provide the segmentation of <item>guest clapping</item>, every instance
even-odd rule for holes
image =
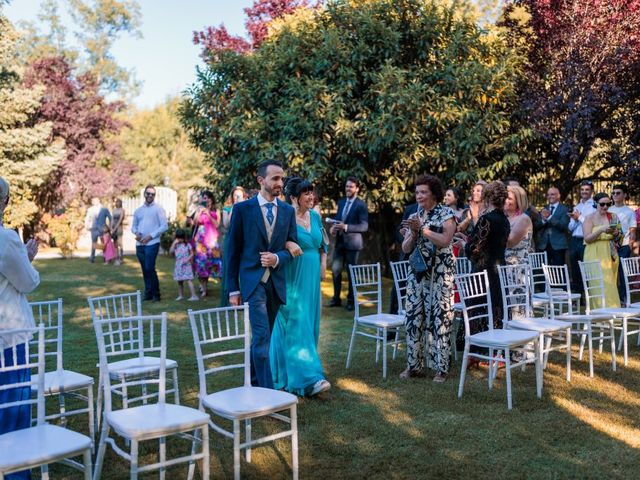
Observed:
[[[504,210],[509,220],[510,227],[510,231],[505,252],[505,260],[507,264],[512,265],[525,264],[530,251],[533,232],[533,225],[529,216],[525,213],[529,206],[527,195],[524,189],[519,186],[507,186],[508,196],[505,202]]]
[[[421,175],[416,179],[415,188],[418,211],[404,223],[404,240],[402,246],[403,251],[410,254],[410,266],[407,286],[406,321],[407,349],[407,368],[399,377],[406,378],[424,375],[426,348],[431,359],[430,366],[437,372],[433,380],[438,383],[444,382],[449,371],[450,357],[450,334],[453,318],[453,299],[454,261],[451,248],[451,243],[456,227],[452,210],[441,204],[444,196],[443,187],[439,179],[430,175]]]
[[[487,183],[480,179],[473,187],[469,203],[469,207],[465,210],[461,216],[461,220],[458,226],[458,232],[459,232],[469,235],[473,230],[483,210],[484,206],[482,199],[483,191]]]
[[[471,260],[473,272],[487,271],[491,296],[494,326],[502,329],[502,300],[498,270],[498,265],[505,265],[505,253],[507,241],[510,233],[510,226],[509,221],[504,212],[504,208],[507,195],[507,189],[503,183],[495,181],[485,187],[482,193],[482,198],[484,205],[484,210],[475,227],[465,248],[467,256]],[[479,326],[474,322],[471,333],[482,331],[484,326]]]
[[[0,176],[0,353],[3,357],[3,365],[23,365],[29,361],[26,351],[26,345],[31,336],[21,333],[8,334],[7,331],[33,328],[35,326],[32,311],[25,296],[40,284],[39,274],[31,265],[38,249],[36,241],[31,239],[25,246],[15,231],[4,227],[3,216],[9,201],[9,184]],[[31,376],[31,369],[17,369],[10,372],[4,372],[0,377],[0,387],[24,381],[25,387],[0,391],[0,401],[6,404],[30,398],[31,390],[29,383]],[[25,405],[18,407],[10,407],[0,410],[0,435],[31,426],[31,405]],[[30,478],[27,470],[10,476],[14,478]],[[23,448],[29,448],[28,444]]]

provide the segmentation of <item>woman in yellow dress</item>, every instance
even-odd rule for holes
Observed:
[[[584,223],[584,240],[585,244],[584,261],[599,261],[602,268],[604,278],[605,300],[606,307],[611,308],[620,307],[620,300],[617,288],[617,280],[619,261],[616,248],[616,244],[620,238],[621,229],[620,222],[615,214],[607,211],[612,204],[610,197],[604,193],[599,193],[593,198],[598,208],[595,212],[587,216]],[[596,308],[601,305],[591,305]]]

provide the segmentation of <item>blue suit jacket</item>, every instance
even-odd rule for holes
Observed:
[[[336,246],[340,247],[347,250],[354,250],[358,251],[363,249],[363,238],[362,234],[368,230],[368,212],[366,204],[360,198],[356,198],[348,213],[347,217],[343,222],[348,225],[346,233],[342,232],[338,232],[336,239]],[[346,205],[346,198],[341,198],[338,203],[338,210],[335,219],[342,222],[342,217],[343,211]]]
[[[549,244],[553,250],[562,250],[568,248],[568,238],[569,232],[568,227],[570,219],[569,216],[569,210],[561,203],[559,203],[556,210],[553,215],[549,218],[547,222],[543,222],[541,216],[535,219],[534,228],[537,232],[535,242],[537,249],[541,251],[546,249]],[[544,207],[549,209],[549,204]]]
[[[255,197],[249,200],[234,205],[228,237],[228,246],[225,257],[227,264],[227,288],[229,292],[240,291],[244,302],[248,299],[259,283],[265,271],[260,262],[260,252],[271,252],[276,254],[279,258],[278,266],[272,270],[270,275],[277,294],[282,303],[286,303],[286,279],[284,266],[292,257],[285,247],[287,240],[297,242],[297,233],[294,208],[277,199],[277,211],[276,224],[273,231],[271,242],[269,242],[261,210],[257,198]]]

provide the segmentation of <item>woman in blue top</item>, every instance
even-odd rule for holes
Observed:
[[[280,307],[272,333],[270,348],[270,359],[274,388],[282,389],[300,396],[312,396],[329,389],[331,385],[325,378],[322,366],[317,349],[319,334],[321,293],[320,288],[321,279],[325,276],[327,246],[323,239],[323,229],[320,215],[313,210],[314,190],[312,183],[294,176],[288,180],[285,187],[286,200],[296,208],[296,217],[299,248],[294,244],[291,250],[295,258],[286,265],[287,304]]]

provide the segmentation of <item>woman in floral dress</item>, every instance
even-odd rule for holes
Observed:
[[[207,296],[207,287],[209,277],[220,278],[221,274],[222,261],[218,239],[218,230],[219,224],[218,215],[215,209],[213,194],[209,191],[203,191],[201,195],[201,206],[195,213],[193,222],[194,226],[193,238],[194,254],[194,269],[200,284],[200,293],[202,298]]]
[[[410,266],[407,284],[406,319],[407,353],[407,368],[399,377],[404,378],[424,376],[425,356],[428,351],[430,361],[428,366],[436,371],[433,381],[437,383],[445,382],[448,374],[450,363],[450,334],[454,315],[453,306],[454,263],[451,244],[456,228],[453,210],[441,204],[444,196],[444,189],[439,179],[430,175],[421,175],[416,179],[415,186],[418,211],[405,222],[401,231],[404,237],[402,251],[410,255]],[[424,270],[417,260],[421,255],[424,260]]]

